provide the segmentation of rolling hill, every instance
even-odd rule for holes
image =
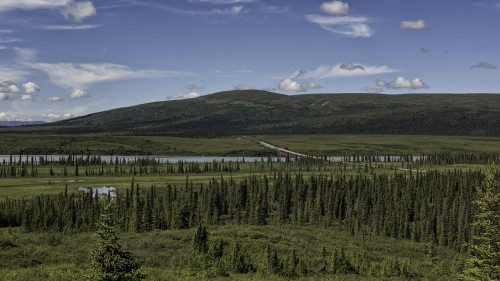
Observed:
[[[14,128],[3,128],[1,132],[60,133],[98,133],[102,132],[122,134],[147,135],[196,136],[213,136],[243,134],[331,133],[344,134],[410,134],[445,135],[500,136],[500,95],[490,94],[417,94],[395,95],[363,94],[313,94],[289,96],[270,92],[253,90],[222,92],[186,100],[158,102],[111,110],[43,125]]]

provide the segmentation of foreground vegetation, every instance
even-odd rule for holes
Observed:
[[[252,162],[166,163],[146,158],[104,160],[97,156],[68,156],[54,159],[22,157],[20,161],[6,161],[0,165],[1,191],[0,208],[0,280],[82,280],[91,273],[91,250],[96,248],[94,232],[104,205],[111,203],[111,216],[126,251],[131,251],[149,280],[290,280],[457,280],[465,265],[470,270],[468,243],[476,243],[481,230],[475,219],[481,209],[475,203],[478,195],[476,187],[485,185],[483,174],[485,165],[498,158],[497,154],[433,154],[418,158],[409,155],[396,157],[354,156],[344,158],[341,163],[315,159]],[[116,196],[94,197],[92,193],[79,193],[74,188],[79,185],[102,185],[107,182],[118,187]],[[497,194],[500,186],[489,177],[490,193]],[[491,171],[498,176],[498,166]]]

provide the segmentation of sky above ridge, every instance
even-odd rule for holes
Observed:
[[[496,67],[500,62],[500,0],[420,0],[361,0],[339,1],[293,0],[72,0],[0,0],[0,121],[59,120],[114,108],[149,102],[189,98],[225,90],[242,89],[262,89],[287,94],[320,93],[500,93],[500,73]]]

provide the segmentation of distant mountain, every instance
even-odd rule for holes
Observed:
[[[47,122],[41,121],[0,121],[0,126],[5,126],[9,127],[16,126],[33,125],[36,125],[47,124]]]
[[[368,94],[311,94],[290,96],[263,91],[251,90],[222,92],[193,99],[174,101],[164,101],[111,110],[34,127],[4,128],[0,132],[75,133],[97,133],[102,132],[124,134],[148,135],[203,136],[213,136],[245,134],[333,133],[338,134],[417,134],[440,135],[500,136],[500,95],[490,94],[416,94],[394,95]]]

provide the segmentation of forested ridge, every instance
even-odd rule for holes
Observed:
[[[355,94],[313,94],[290,96],[255,90],[222,92],[187,100],[158,102],[111,110],[39,126],[30,126],[0,129],[6,133],[97,133],[101,132],[131,135],[204,136],[216,136],[242,134],[299,134],[322,133],[349,134],[406,134],[439,135],[500,136],[500,96],[493,94],[417,94],[395,95]]]

